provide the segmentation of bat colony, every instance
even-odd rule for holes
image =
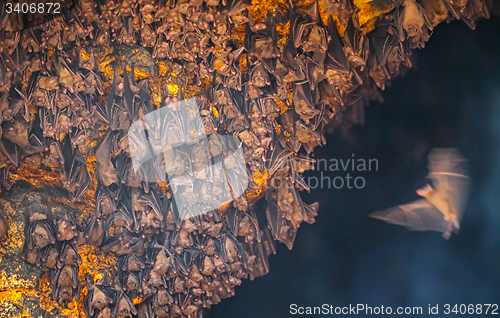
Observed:
[[[2,12],[0,30],[0,191],[10,190],[9,171],[24,164],[58,171],[70,201],[80,200],[96,178],[95,215],[80,225],[72,213],[55,216],[49,211],[33,205],[26,214],[24,257],[26,261],[51,271],[52,297],[63,306],[80,297],[78,246],[96,243],[103,252],[116,254],[119,260],[115,273],[95,282],[93,277],[87,277],[87,317],[202,317],[203,310],[232,295],[242,279],[262,276],[269,272],[268,256],[276,252],[275,239],[291,249],[301,222],[314,223],[319,204],[305,204],[298,193],[308,187],[301,176],[312,162],[304,156],[325,143],[324,133],[327,123],[346,130],[352,122],[363,122],[363,109],[372,99],[381,99],[379,91],[405,67],[411,67],[411,49],[423,47],[434,27],[444,21],[460,19],[474,29],[477,19],[488,18],[494,1],[482,0],[393,0],[388,10],[377,19],[374,31],[365,34],[359,24],[352,0],[322,0],[305,7],[296,3],[282,4],[283,12],[276,6],[261,20],[249,13],[253,7],[248,0],[78,0],[73,7],[50,21],[25,28],[36,19],[28,14]],[[133,121],[158,108],[183,99],[185,86],[174,92],[162,89],[160,104],[152,102],[151,78],[135,79],[136,64],[116,58],[109,77],[100,68],[98,56],[104,47],[113,50],[125,47],[143,51],[146,60],[173,63],[196,86],[209,82],[209,89],[195,94],[205,131],[218,151],[226,151],[228,146],[218,139],[218,134],[229,134],[240,138],[244,150],[249,190],[228,206],[194,218],[181,220],[176,206],[172,202],[173,187],[162,187],[153,180],[140,180],[132,174],[128,130]],[[451,201],[449,189],[456,189],[451,159],[431,158],[433,187],[420,190],[426,200],[377,217],[416,229],[434,229],[446,233],[458,228],[463,206]],[[193,150],[190,158],[200,158],[198,163],[187,162],[185,153],[177,149],[170,152],[178,174],[191,173],[193,164],[208,165],[208,154]],[[178,122],[167,127],[169,136],[187,134],[186,125]],[[0,235],[5,236],[9,224],[0,212]],[[89,173],[88,160],[93,155],[97,163],[96,176]],[[190,198],[201,204],[206,198],[200,191]],[[445,198],[450,205],[443,208],[434,195]],[[143,146],[148,140],[135,140],[134,145]]]

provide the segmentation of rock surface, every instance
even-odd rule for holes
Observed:
[[[5,213],[10,226],[7,236],[0,243],[1,247],[0,252],[1,257],[0,264],[0,318],[25,317],[43,317],[52,318],[65,317],[62,309],[58,308],[57,304],[50,299],[50,289],[49,280],[50,270],[45,271],[24,261],[22,257],[22,251],[24,240],[25,211],[32,204],[39,204],[46,208],[50,208],[55,212],[75,209],[63,203],[53,200],[56,198],[66,196],[65,190],[58,187],[45,185],[38,187],[23,180],[14,184],[9,192],[0,198],[0,205]]]

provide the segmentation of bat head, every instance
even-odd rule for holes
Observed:
[[[422,188],[417,190],[416,193],[420,196],[424,197],[425,198],[429,198],[435,191],[432,187],[431,185],[427,184],[426,186]]]

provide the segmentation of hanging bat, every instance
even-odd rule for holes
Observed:
[[[150,318],[155,317],[150,301],[145,301],[141,303],[140,303],[137,308],[138,311],[137,316],[139,318]],[[169,313],[167,312],[165,315],[166,315]],[[169,316],[164,316],[167,317]]]
[[[424,198],[407,204],[398,206],[387,210],[374,212],[369,216],[397,225],[402,225],[413,231],[422,231],[431,230],[441,232],[446,240],[451,236],[451,232],[458,233],[461,218],[464,212],[466,203],[469,195],[470,179],[468,175],[467,161],[457,149],[433,149],[429,155],[429,173],[427,178],[431,180],[432,185],[428,184],[415,192]]]
[[[115,317],[122,317],[124,318],[129,317],[131,318],[132,316],[137,314],[137,310],[134,306],[131,300],[127,295],[126,293],[122,291],[115,299],[116,306],[115,307],[113,313]]]
[[[119,270],[118,275],[118,280],[119,280],[123,290],[131,292],[135,291],[142,292],[142,287],[140,283],[142,278],[142,272],[136,273],[128,271],[123,272]]]
[[[146,264],[142,257],[135,255],[125,255],[121,257],[120,257],[118,262],[119,270],[126,271],[135,271],[135,272],[143,270],[146,266]]]
[[[66,265],[61,269],[52,269],[51,272],[52,294],[52,299],[57,301],[61,306],[66,307],[69,302],[73,301],[73,297],[78,301],[80,294],[80,289],[81,287],[78,278],[78,273],[79,269],[78,265]]]
[[[94,312],[103,311],[106,307],[114,302],[113,298],[114,295],[110,293],[109,287],[102,284],[94,284],[94,278],[87,274],[86,279],[88,292],[88,296],[87,307],[86,309],[89,316],[94,317]]]
[[[25,238],[26,236],[25,244],[28,248],[25,250],[28,251],[34,248],[41,249],[45,247],[50,244],[54,244],[56,241],[53,226],[53,221],[52,216],[50,211],[43,211],[35,207],[30,206],[25,213]]]
[[[162,286],[168,286],[166,281],[166,277],[163,275],[161,275],[151,267],[149,267],[144,273],[145,273],[145,275],[143,279],[143,284],[145,283],[148,288],[152,288],[154,289],[158,288]]]
[[[87,240],[87,244],[94,244],[101,245],[103,240],[105,237],[107,229],[105,222],[103,222],[99,221],[95,215],[86,225],[84,229],[85,234],[85,239]]]
[[[81,258],[78,253],[77,249],[74,245],[70,243],[64,242],[61,249],[57,262],[57,268],[61,269],[62,268],[67,265],[72,266],[76,264],[78,262],[80,265],[82,262]]]
[[[108,130],[99,143],[96,148],[95,156],[97,161],[97,171],[99,183],[102,183],[103,189],[111,198],[115,200],[119,197],[121,188],[121,183],[118,177],[117,171],[111,159],[112,145],[113,138],[115,133],[112,129],[108,129]]]
[[[75,215],[67,211],[66,211],[55,221],[56,239],[59,241],[70,241],[76,237],[81,230]]]
[[[9,224],[5,217],[5,213],[4,213],[3,209],[0,208],[0,240],[4,238],[6,236],[9,229]]]
[[[42,264],[49,268],[54,268],[56,265],[58,260],[59,254],[59,253],[54,245],[50,245],[44,248],[44,252],[41,258]],[[37,251],[39,250],[34,249]]]
[[[174,301],[173,297],[169,294],[167,290],[163,288],[160,288],[156,294],[152,297],[152,301],[151,303],[154,311],[167,311],[168,313],[168,308],[167,304],[172,302]]]

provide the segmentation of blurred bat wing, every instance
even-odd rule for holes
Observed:
[[[447,198],[457,215],[459,221],[460,221],[465,209],[469,195],[471,183],[469,173],[468,160],[456,149],[441,149],[437,148],[432,150],[429,156],[429,173],[428,178],[432,180],[433,186],[437,193],[441,193]]]
[[[444,233],[448,231],[448,222],[444,220],[442,213],[428,201],[425,199],[421,199],[408,204],[402,205],[385,210],[372,213],[370,217],[382,220],[388,223],[404,226],[413,231],[423,231],[430,230]]]
[[[445,175],[456,176],[469,177],[468,160],[462,155],[458,149],[438,148],[434,148],[430,153],[428,157],[429,161],[429,178],[433,178],[433,175]]]

